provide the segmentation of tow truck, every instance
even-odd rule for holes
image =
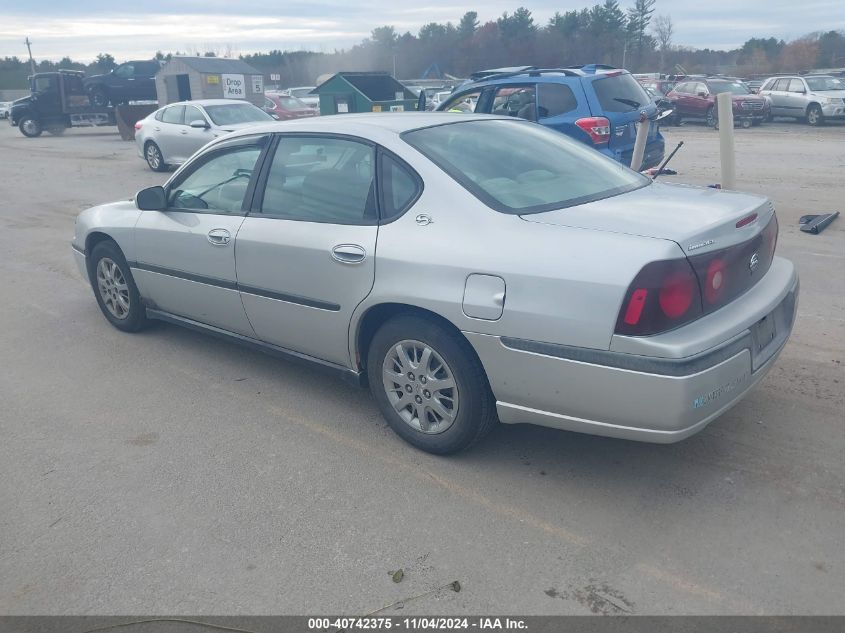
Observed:
[[[31,94],[13,102],[9,118],[11,125],[18,127],[24,136],[31,137],[40,136],[44,130],[54,135],[61,135],[68,127],[89,126],[117,125],[114,108],[109,106],[96,106],[91,104],[83,86],[84,72],[62,69],[54,72],[37,73],[29,77]]]

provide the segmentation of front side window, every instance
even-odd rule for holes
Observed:
[[[375,224],[377,220],[375,197],[375,149],[367,144],[347,139],[317,136],[292,136],[280,138],[268,175],[260,213],[295,220],[340,224]]]
[[[114,72],[115,76],[123,78],[128,78],[134,76],[134,66],[131,64],[124,64],[116,68]]]
[[[790,79],[778,79],[775,83],[772,89],[778,91],[786,91],[789,84]]]
[[[53,76],[42,76],[40,77],[35,77],[33,91],[36,93],[44,93],[49,92],[54,90],[55,80]]]
[[[486,205],[500,212],[512,214],[534,213],[567,207],[609,197],[647,186],[651,180],[590,148],[546,127],[508,120],[491,120],[454,123],[413,130],[402,135],[403,139],[426,156]]]
[[[205,122],[205,118],[202,114],[199,109],[194,106],[185,106],[184,117],[184,124],[189,125],[195,121]]]
[[[538,85],[538,114],[541,119],[555,117],[572,111],[577,108],[577,100],[573,92],[569,86],[561,84],[551,83],[542,83]]]
[[[736,95],[747,95],[751,93],[744,84],[740,82],[715,81],[710,83],[711,92],[715,94],[726,92]]]
[[[497,115],[517,117],[532,121],[537,121],[536,89],[534,85],[522,85],[520,86],[513,86],[499,87],[495,93],[491,113]]]
[[[473,92],[464,93],[451,99],[440,109],[443,111],[461,113],[474,113],[481,93],[480,91],[475,91]]]
[[[176,124],[182,124],[183,120],[183,113],[186,106],[178,105],[176,106],[171,106],[165,109],[162,115],[161,121],[165,123]]]
[[[205,106],[206,111],[215,125],[221,126],[245,123],[268,121],[273,121],[273,118],[259,108],[249,103],[233,103],[235,104],[215,105]]]
[[[788,91],[792,93],[805,93],[805,87],[801,79],[794,78],[789,81]]]
[[[260,144],[224,148],[201,159],[200,165],[170,189],[168,200],[168,208],[202,211],[227,214],[238,213],[242,211],[245,196],[257,161],[262,150]]]

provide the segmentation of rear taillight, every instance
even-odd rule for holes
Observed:
[[[617,320],[615,333],[630,335],[649,335],[667,331],[718,309],[745,292],[759,281],[771,266],[778,235],[778,219],[773,215],[763,231],[746,241],[727,248],[683,259],[653,262],[643,268],[629,287]]]
[[[682,259],[653,262],[645,266],[634,279],[627,292],[616,325],[616,333],[628,335],[648,335],[666,331],[684,324],[700,316],[702,311],[699,286],[694,272],[688,260]]]
[[[134,128],[136,130],[140,130],[142,126],[142,121],[139,121],[135,123]]]
[[[608,119],[604,117],[589,117],[579,119],[574,123],[591,137],[593,144],[597,145],[609,142],[610,136],[610,123]]]

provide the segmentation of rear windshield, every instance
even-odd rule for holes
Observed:
[[[598,79],[592,82],[593,87],[602,109],[608,112],[629,112],[652,102],[641,86],[630,74],[620,74]]]
[[[621,194],[648,185],[651,180],[627,168],[596,151],[558,132],[527,122],[504,120],[475,120],[424,128],[404,133],[402,138],[425,155],[485,204],[498,211],[511,214],[535,213],[572,206]]]
[[[261,121],[273,120],[271,117],[260,109],[249,103],[235,104],[215,105],[205,106],[205,109],[215,125],[228,125]]]
[[[840,79],[833,77],[807,77],[805,80],[808,86],[811,91],[841,90],[845,90],[845,83]]]

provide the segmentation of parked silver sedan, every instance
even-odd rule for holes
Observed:
[[[274,120],[271,116],[249,102],[227,99],[178,102],[168,105],[152,113],[135,124],[135,139],[140,157],[145,159],[150,168],[155,171],[164,171],[173,166],[180,165],[211,140],[230,132]]]
[[[445,453],[466,448],[498,423],[529,423],[620,438],[668,443],[693,435],[733,405],[766,375],[789,337],[796,309],[798,278],[791,262],[774,256],[778,227],[772,203],[760,196],[695,187],[659,184],[552,130],[513,118],[439,113],[404,113],[326,117],[257,126],[211,142],[162,186],[142,190],[131,200],[90,208],[79,215],[72,244],[75,257],[106,319],[122,331],[135,332],[153,318],[197,329],[295,360],[306,361],[369,387],[389,424],[403,438],[426,451]]]

